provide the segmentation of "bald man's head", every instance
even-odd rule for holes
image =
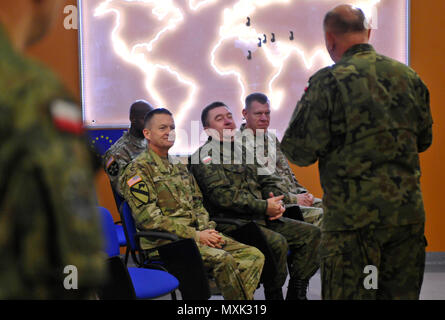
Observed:
[[[349,5],[339,5],[325,15],[324,22],[324,29],[338,35],[349,33],[362,32],[367,32],[366,18],[362,10],[356,7]]]
[[[344,4],[336,7],[325,15],[324,22],[324,26],[326,47],[333,61],[338,62],[347,50],[354,45],[368,42],[370,35],[366,18],[362,10],[353,6]]]

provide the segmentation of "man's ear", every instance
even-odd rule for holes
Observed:
[[[145,139],[150,140],[151,136],[151,130],[146,128],[145,127],[142,131],[145,138]]]
[[[246,119],[247,111],[248,110],[244,109],[242,110],[242,114],[244,118],[245,119]]]
[[[372,28],[368,29],[368,42],[370,40],[371,34],[372,29],[370,29]]]

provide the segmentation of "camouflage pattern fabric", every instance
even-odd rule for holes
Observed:
[[[339,62],[333,66],[321,70],[310,79],[308,89],[298,104],[282,141],[282,149],[289,160],[299,165],[308,165],[318,160],[321,180],[324,193],[323,203],[325,207],[322,229],[326,231],[352,230],[371,225],[376,227],[397,226],[424,222],[425,216],[420,186],[420,172],[418,152],[426,151],[432,141],[432,119],[429,106],[429,94],[427,88],[413,70],[398,62],[380,55],[367,43],[351,47]]]
[[[107,151],[103,157],[103,166],[106,173],[114,190],[122,196],[119,183],[119,177],[127,165],[142,152],[147,149],[147,142],[145,138],[140,139],[131,135],[129,131],[126,131]]]
[[[81,137],[82,125],[79,107],[73,104],[53,74],[35,62],[26,59],[13,50],[1,26],[0,27],[0,123],[0,182],[0,288],[0,299],[49,299],[86,298],[86,292],[102,284],[105,279],[105,255],[102,251],[103,241],[96,204],[93,179],[92,162],[85,138]],[[64,268],[69,265],[76,266],[78,273],[78,290],[65,290],[64,285]]]
[[[264,261],[264,255],[255,248],[244,245],[226,237],[224,238],[227,242],[223,249],[212,248],[200,244],[198,231],[216,228],[216,223],[209,220],[209,215],[202,203],[202,195],[195,180],[183,164],[173,164],[167,159],[162,158],[149,148],[128,165],[120,179],[121,189],[132,210],[136,225],[138,230],[153,230],[173,233],[182,238],[193,238],[197,243],[205,266],[211,270],[225,299],[251,299],[259,281]],[[143,239],[140,246],[144,249],[149,249],[164,244],[166,240],[153,240]]]
[[[289,194],[279,187],[280,179],[276,176],[271,174],[265,175],[258,175],[258,166],[254,163],[246,163],[245,158],[245,149],[240,145],[233,143],[222,143],[213,139],[209,138],[209,140],[192,155],[190,168],[204,196],[204,204],[211,214],[222,214],[233,218],[237,218],[262,221],[260,222],[265,225],[267,201],[270,191],[277,195],[285,194],[284,203],[290,203]],[[236,163],[235,157],[241,157],[239,163]]]
[[[325,210],[322,225],[323,238],[334,231],[347,238],[350,232],[363,229],[384,229],[424,224],[425,214],[420,185],[419,153],[424,151],[432,144],[432,120],[429,103],[429,93],[424,83],[412,69],[401,63],[376,53],[370,44],[359,44],[348,49],[338,63],[317,72],[310,80],[306,92],[298,103],[282,141],[282,150],[289,160],[301,166],[308,165],[318,160],[321,180],[324,193],[323,202]],[[340,285],[346,286],[348,291],[358,287],[358,283],[340,283],[328,280],[330,276],[325,276],[322,285],[327,297],[334,296]],[[343,239],[339,235],[336,241],[328,242],[331,254],[342,251],[341,244]],[[399,279],[410,279],[411,275],[423,272],[420,266],[417,271],[400,268]],[[409,251],[414,245],[408,244],[399,248],[400,252]],[[381,260],[380,268],[388,268],[386,260]],[[411,265],[407,257],[400,264]],[[406,292],[406,296],[414,296],[416,292]],[[424,246],[424,241],[419,240],[417,245]],[[363,270],[358,270],[357,275],[362,274]],[[385,290],[393,289],[390,284]],[[382,257],[387,255],[383,250]],[[353,267],[360,269],[362,265]]]
[[[266,134],[263,134],[264,148],[264,154],[258,155],[256,146],[255,139],[245,139],[246,152],[249,152],[255,156],[255,161],[258,162],[257,158],[258,156],[265,157],[264,161],[268,164],[273,163],[272,168],[274,168],[273,174],[277,175],[279,179],[278,184],[282,190],[286,190],[289,194],[289,199],[290,203],[297,204],[298,200],[296,195],[308,192],[308,190],[301,185],[300,185],[288,163],[287,159],[282,152],[280,143],[275,135],[269,131],[266,131]],[[314,202],[312,206],[300,206],[305,222],[320,226],[323,215],[322,200],[318,198],[314,198]],[[246,124],[245,123],[240,126],[240,131],[245,132],[246,128]],[[275,152],[269,153],[269,146],[275,146]],[[253,135],[252,130],[248,129],[247,130]]]
[[[419,299],[423,278],[425,263],[425,252],[426,240],[424,236],[424,224],[415,224],[405,226],[374,229],[370,228],[363,228],[353,231],[331,232],[323,232],[320,246],[322,290],[322,299],[361,299],[408,300]],[[366,266],[374,266],[377,272],[375,280],[366,279],[373,274],[366,270]],[[375,287],[368,286],[373,283]]]
[[[264,256],[259,250],[254,247],[243,244],[223,235],[225,243],[221,249],[213,248],[204,245],[198,244],[198,248],[201,254],[205,267],[209,269],[225,300],[252,300],[260,279],[264,263]]]
[[[265,279],[264,285],[266,290],[281,289],[287,277],[286,262],[287,260],[290,275],[299,279],[308,279],[318,270],[318,262],[316,254],[320,238],[320,229],[307,223],[285,218],[281,218],[272,222],[266,219],[267,199],[270,191],[277,195],[283,194],[282,190],[277,187],[277,177],[273,175],[257,175],[257,164],[234,164],[228,163],[227,154],[223,152],[222,142],[209,139],[206,144],[196,151],[191,158],[193,164],[190,167],[203,193],[206,205],[212,215],[240,219],[241,222],[247,222],[254,221],[259,225],[272,249],[280,268],[279,272],[270,279]],[[197,158],[201,159],[199,164],[194,164]],[[232,142],[230,148],[235,149]]]

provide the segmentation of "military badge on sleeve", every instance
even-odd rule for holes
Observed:
[[[114,157],[111,156],[109,160],[107,161],[106,166],[107,173],[111,176],[117,176],[117,175],[119,172],[119,164],[115,161]]]
[[[149,193],[148,188],[145,182],[143,182],[141,178],[137,175],[127,181],[128,186],[129,185],[132,196],[138,200],[143,204],[147,204],[149,200]]]

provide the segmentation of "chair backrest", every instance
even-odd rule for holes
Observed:
[[[120,211],[121,206],[122,204],[125,200],[113,187],[110,182],[111,191],[112,190],[116,205],[118,211]]]
[[[120,253],[119,244],[114,223],[111,213],[107,209],[103,207],[99,207],[100,213],[101,213],[103,233],[104,233],[105,247],[105,251],[109,257],[118,256]]]
[[[134,238],[137,232],[134,220],[131,209],[128,204],[127,201],[124,201],[121,206],[120,215],[121,213],[121,219],[123,223],[125,235],[126,235],[127,244],[129,244],[131,252],[132,251],[140,250],[138,241]]]

